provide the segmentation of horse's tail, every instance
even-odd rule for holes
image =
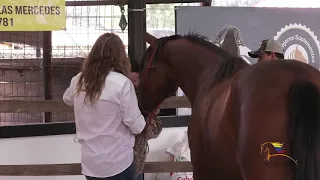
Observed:
[[[316,155],[318,147],[319,134],[320,130],[319,123],[320,125],[320,94],[315,84],[311,82],[307,81],[295,81],[291,86],[289,94],[288,112],[289,118],[289,136],[291,144],[291,152],[290,154],[293,159],[297,160],[297,167],[296,164],[293,171],[294,173],[294,180],[318,180],[317,169]]]

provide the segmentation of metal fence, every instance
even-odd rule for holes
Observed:
[[[64,30],[52,32],[52,60],[50,69],[52,70],[52,100],[61,100],[63,93],[68,86],[72,77],[79,72],[82,60],[89,52],[96,39],[102,34],[106,32],[112,32],[116,33],[120,36],[127,48],[128,42],[128,34],[127,30],[122,31],[119,26],[121,14],[119,6],[67,6],[67,26]],[[43,61],[43,36],[42,32],[0,32],[0,100],[44,100]],[[198,4],[177,4],[147,5],[147,30],[159,37],[174,34],[174,6],[185,5],[200,5]],[[0,113],[0,126],[28,124],[35,123],[44,123],[44,113]],[[74,120],[72,113],[53,113],[52,118],[53,122],[62,122]],[[127,13],[127,6],[125,6],[125,16]]]

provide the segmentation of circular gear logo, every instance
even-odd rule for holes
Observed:
[[[319,69],[320,65],[319,59],[320,57],[320,44],[317,38],[311,30],[304,25],[298,24],[294,24],[286,25],[285,27],[280,30],[274,38],[276,40],[280,42],[281,43],[284,50],[284,55],[285,59],[293,59],[298,60],[302,62],[307,63],[318,69]]]

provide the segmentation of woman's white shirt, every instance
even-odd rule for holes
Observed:
[[[85,175],[95,177],[109,177],[120,173],[129,167],[133,161],[133,148],[135,140],[135,134],[141,133],[146,124],[145,120],[140,111],[138,105],[135,89],[131,81],[125,76],[112,70],[105,79],[105,88],[103,88],[100,98],[93,106],[86,106],[84,103],[85,92],[76,93],[77,85],[81,73],[80,73],[72,78],[70,85],[65,92],[63,96],[63,101],[67,104],[74,107],[74,111],[77,137],[78,141],[81,145],[81,157],[82,173]]]

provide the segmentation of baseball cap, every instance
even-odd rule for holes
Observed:
[[[273,39],[265,39],[267,40],[262,40],[260,46],[258,50],[249,52],[248,51],[248,55],[252,58],[258,58],[260,54],[266,51],[271,52],[282,54],[284,54],[284,52],[281,44],[277,41]]]

